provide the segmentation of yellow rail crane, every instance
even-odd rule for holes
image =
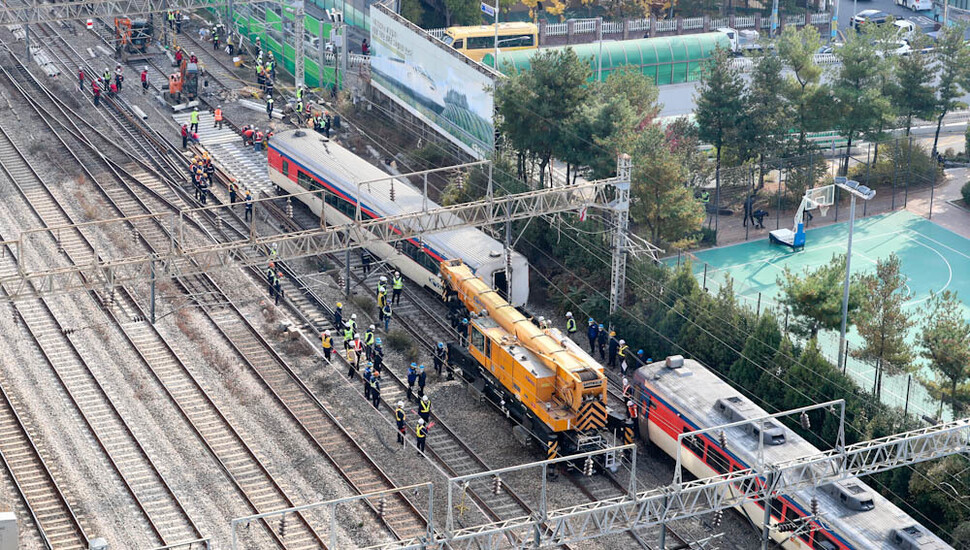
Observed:
[[[441,262],[440,270],[447,287],[469,311],[469,333],[464,345],[449,345],[449,359],[453,365],[461,367],[464,378],[517,423],[513,431],[520,440],[537,439],[546,449],[549,458],[594,450],[612,444],[608,428],[623,427],[625,419],[610,413],[607,406],[607,381],[601,365],[558,329],[539,326],[508,302],[459,259]]]

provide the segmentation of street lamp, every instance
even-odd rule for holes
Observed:
[[[869,188],[845,177],[835,177],[834,182],[836,186],[849,193],[851,198],[848,240],[846,259],[846,269],[843,292],[841,326],[838,354],[838,365],[844,374],[846,369],[845,356],[847,316],[850,282],[850,271],[856,199],[857,197],[867,201],[871,200],[876,194],[875,190]]]

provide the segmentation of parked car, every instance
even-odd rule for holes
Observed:
[[[894,20],[893,25],[899,29],[903,37],[908,39],[912,37],[915,33],[920,32],[927,34],[940,30],[941,24],[925,16],[918,15],[900,19]]]
[[[896,5],[907,7],[915,12],[933,10],[933,0],[894,0]]]
[[[883,11],[871,9],[861,11],[851,19],[851,26],[859,31],[863,25],[868,24],[883,25],[888,21],[889,15]]]

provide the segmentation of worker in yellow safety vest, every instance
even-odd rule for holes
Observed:
[[[331,330],[325,330],[321,338],[321,342],[325,357],[328,362],[330,362],[333,349],[333,343],[331,334]]]
[[[403,284],[403,279],[399,271],[395,271],[393,280],[392,285],[392,304],[396,306],[399,304],[401,292],[402,292],[404,283]]]

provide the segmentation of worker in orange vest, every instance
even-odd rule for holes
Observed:
[[[638,423],[639,409],[637,403],[632,400],[627,401],[628,414],[633,424],[633,429],[635,437],[639,438],[639,427]]]
[[[217,128],[222,129],[223,123],[223,115],[221,105],[215,109],[214,114],[214,127],[219,127]]]

